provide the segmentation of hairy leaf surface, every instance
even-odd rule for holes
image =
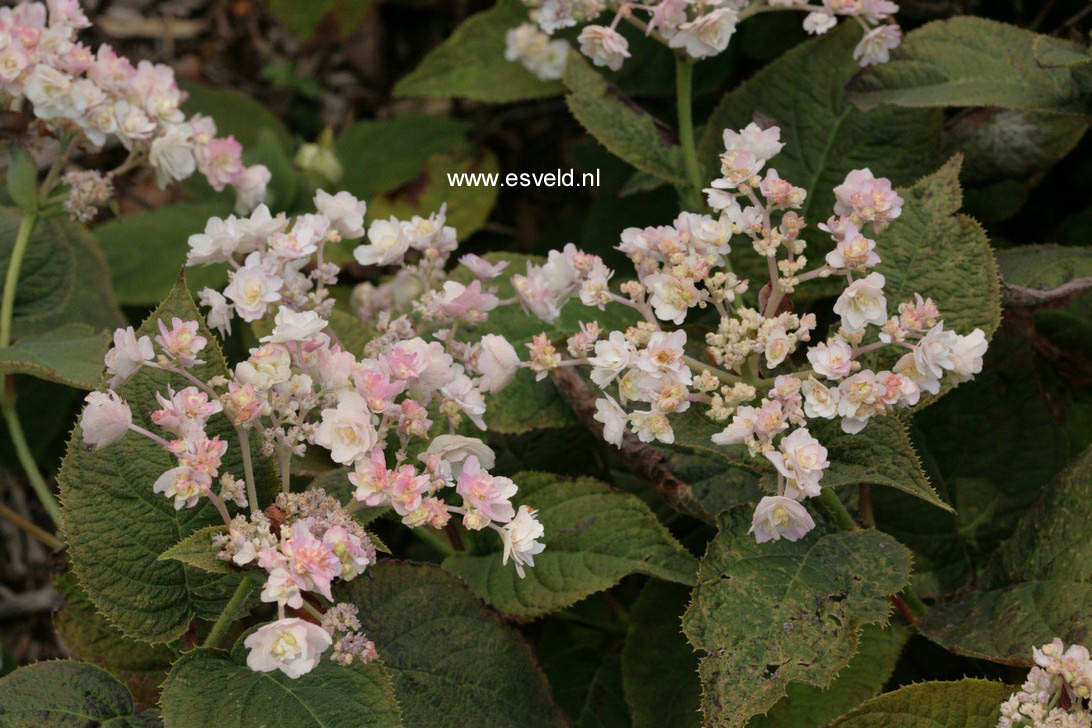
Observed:
[[[743,726],[752,716],[767,712],[785,693],[790,682],[825,688],[857,652],[861,626],[886,622],[890,607],[888,596],[902,588],[910,577],[911,553],[891,537],[874,530],[830,532],[821,524],[797,543],[783,540],[758,545],[748,530],[752,508],[742,507],[722,514],[718,520],[720,530],[701,563],[697,585],[682,624],[689,642],[704,653],[699,670],[703,685],[702,707],[707,726]]]
[[[172,501],[152,490],[156,477],[176,464],[175,458],[151,441],[130,431],[121,441],[98,451],[85,446],[79,426],[75,427],[58,480],[63,505],[64,526],[73,566],[92,603],[125,635],[149,642],[169,642],[186,632],[193,617],[215,619],[238,583],[238,575],[210,574],[174,561],[158,559],[160,554],[197,531],[222,521],[207,498],[192,509],[175,510]],[[189,383],[181,377],[145,367],[117,391],[132,409],[134,422],[152,431],[157,430],[149,415],[157,406],[154,393],[182,389]],[[184,277],[180,277],[174,289],[138,330],[137,335],[158,335],[157,322],[162,318],[168,326],[173,315],[185,320],[202,320],[186,288]],[[211,418],[207,431],[210,436],[219,435],[230,443],[221,470],[243,479],[240,450],[232,427],[222,413]],[[226,365],[213,336],[202,324],[200,333],[210,340],[202,355],[206,362],[190,371],[203,380],[226,372]],[[274,478],[272,466],[255,452],[256,477],[260,496],[268,497]]]
[[[486,555],[454,554],[443,562],[445,568],[463,577],[474,591],[502,613],[528,619],[565,607],[595,592],[605,590],[629,573],[642,573],[685,584],[693,584],[698,563],[658,521],[646,504],[634,495],[611,491],[606,485],[590,478],[570,480],[546,473],[523,472],[512,476],[520,490],[512,500],[515,507],[525,504],[535,508],[546,532],[541,541],[547,546],[521,580],[512,563],[502,564],[500,550]]]
[[[374,641],[394,684],[406,726],[447,726],[451,728],[476,728],[485,725],[501,728],[556,728],[567,723],[550,696],[550,690],[524,639],[478,600],[458,578],[435,566],[386,560],[369,569],[366,574],[335,589],[335,598],[357,604],[363,631]]]

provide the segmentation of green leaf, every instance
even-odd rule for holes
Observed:
[[[877,239],[877,251],[883,260],[875,269],[886,277],[885,294],[892,310],[899,303],[913,299],[914,292],[934,299],[946,329],[965,335],[980,327],[989,339],[1000,323],[1000,278],[997,265],[984,230],[970,217],[955,214],[963,201],[958,178],[961,159],[957,155],[934,173],[899,191],[905,201],[902,213]],[[873,356],[875,368],[890,368],[902,354],[893,347],[887,347]],[[946,380],[941,386],[941,395],[953,386]],[[918,407],[934,401],[936,397],[926,396]]]
[[[138,214],[125,216],[106,222],[95,229],[112,272],[116,294],[123,304],[133,306],[152,306],[162,300],[174,286],[180,271],[186,262],[189,236],[203,231],[209,217],[226,217],[232,209],[228,202],[179,202]],[[227,265],[219,264],[187,269],[187,279],[194,290],[210,287],[220,290],[227,281]]]
[[[57,660],[37,663],[19,668],[0,680],[0,720],[5,728],[56,728],[74,726],[89,728],[107,725],[111,728],[149,728],[162,725],[155,710],[137,714],[132,696],[127,689],[105,670],[92,665],[71,660]]]
[[[868,110],[882,103],[908,107],[983,106],[1080,114],[1087,114],[1089,110],[1077,80],[1066,65],[1044,64],[1037,56],[1051,55],[1067,63],[1086,56],[1083,47],[1071,42],[1039,35],[1018,27],[984,18],[964,16],[929,23],[909,33],[887,63],[870,67],[854,80],[850,99],[859,107]]]
[[[559,705],[572,720],[574,728],[633,728],[623,692],[619,642],[616,633],[607,627],[617,621],[617,611],[607,601],[593,598],[583,602],[572,610],[573,619],[546,619],[536,633],[533,649],[540,662]],[[592,621],[603,625],[603,629],[591,626]],[[580,623],[575,619],[587,619],[589,623]]]
[[[692,601],[683,618],[683,628],[691,644],[706,653],[699,666],[703,685],[702,707],[706,726],[743,726],[750,717],[768,711],[785,693],[790,682],[826,688],[858,650],[858,632],[863,625],[886,622],[890,607],[888,596],[902,588],[910,577],[911,553],[888,535],[872,530],[833,533],[821,524],[797,543],[780,540],[759,545],[748,532],[752,509],[745,506],[720,515],[720,530],[702,561]]]
[[[12,346],[0,349],[0,374],[27,374],[43,379],[86,390],[94,389],[99,383],[103,366],[103,358],[108,346],[108,337],[85,324],[75,323],[64,325],[50,332],[22,339]]]
[[[997,723],[1000,705],[1014,690],[1002,683],[970,678],[953,682],[928,682],[909,685],[871,700],[832,723],[830,728],[994,728]]]
[[[528,21],[528,8],[516,0],[499,0],[494,7],[473,15],[460,25],[450,37],[427,55],[415,69],[396,84],[394,94],[400,97],[422,96],[443,98],[458,97],[493,103],[504,103],[559,95],[563,90],[562,84],[555,81],[542,81],[528,71],[518,62],[507,61],[504,56],[506,43],[505,36],[508,30]]]
[[[256,144],[244,150],[244,161],[248,164],[263,164],[269,169],[271,176],[264,202],[274,214],[281,211],[292,211],[301,187],[301,175],[275,131],[269,127],[262,127],[259,131]],[[307,199],[306,206],[308,210],[313,209],[311,201]]]
[[[828,449],[828,457],[831,463],[823,478],[823,485],[829,487],[845,485],[873,484],[899,489],[944,510],[953,511],[952,507],[941,499],[929,482],[902,422],[895,416],[872,417],[863,432],[853,435],[844,433],[836,421],[816,420],[811,423],[812,434]]]
[[[431,155],[418,176],[402,188],[375,198],[369,204],[369,213],[372,219],[385,219],[393,215],[406,221],[414,215],[425,217],[438,210],[446,202],[448,206],[446,223],[456,228],[458,241],[464,240],[484,225],[497,199],[499,187],[491,185],[452,184],[450,175],[463,174],[496,174],[499,168],[496,157],[491,151],[485,150],[475,156],[453,153]]]
[[[344,168],[344,174],[338,186],[361,198],[368,200],[409,182],[419,175],[430,157],[436,154],[469,149],[465,137],[470,127],[468,122],[445,117],[416,114],[404,114],[391,119],[362,121],[347,128],[336,139],[334,149]]]
[[[565,100],[573,115],[590,134],[613,154],[639,170],[679,185],[687,185],[681,148],[674,140],[672,130],[618,92],[574,50],[568,56],[563,80],[569,92]]]
[[[350,35],[361,24],[372,5],[372,0],[315,0],[311,2],[301,2],[297,0],[269,0],[269,7],[274,16],[300,41],[306,41],[312,38],[320,25],[325,33],[334,32],[344,38]]]
[[[649,579],[630,611],[628,630],[622,656],[622,673],[626,699],[631,709],[634,728],[696,728],[701,724],[700,701],[700,685],[697,674],[698,658],[682,634],[680,618],[690,599],[690,591],[682,586]]]
[[[193,617],[216,619],[240,579],[238,575],[210,574],[178,562],[157,560],[160,554],[197,531],[221,521],[213,505],[205,499],[194,509],[175,510],[171,501],[151,490],[158,475],[175,465],[175,459],[155,443],[134,433],[100,451],[85,446],[79,425],[73,431],[58,480],[63,505],[64,528],[74,571],[97,609],[124,634],[148,642],[169,642],[186,632]],[[179,376],[144,368],[117,390],[132,409],[134,423],[156,431],[149,414],[156,408],[155,393],[185,387],[189,383]],[[138,330],[137,336],[157,333],[157,320],[177,316],[185,320],[202,320],[186,288],[184,277],[180,277],[174,289]],[[221,470],[243,478],[241,458],[233,427],[221,413],[209,421],[208,435],[219,435],[230,443]],[[207,363],[192,368],[193,375],[203,380],[227,373],[226,365],[211,333],[202,325],[199,332],[210,341],[202,355]],[[268,461],[255,453],[255,466],[260,495],[267,499],[276,475]]]
[[[312,671],[298,678],[289,678],[280,671],[255,672],[246,665],[247,649],[244,645],[245,636],[239,639],[229,654],[220,650],[200,648],[188,652],[175,663],[164,685],[160,703],[165,721],[172,728],[203,728],[214,715],[217,728],[262,728],[275,719],[276,724],[296,728],[400,728],[402,723],[390,676],[380,660],[362,666],[358,661],[349,666],[340,666],[325,656]]]
[[[6,182],[8,195],[22,211],[32,214],[38,211],[38,203],[37,164],[28,152],[21,146],[10,144],[6,145],[9,151],[10,159],[6,174]]]
[[[586,477],[569,481],[547,473],[523,472],[512,476],[520,490],[512,501],[517,508],[524,503],[538,510],[538,517],[545,530],[545,550],[535,557],[535,567],[525,569],[526,576],[521,579],[512,564],[502,565],[500,550],[487,555],[454,554],[444,560],[443,567],[463,577],[475,592],[502,613],[528,619],[568,606],[593,593],[608,589],[629,573],[641,573],[684,584],[693,584],[697,562],[658,521],[646,504],[633,495],[611,491],[607,485]]]
[[[29,242],[20,272],[13,313],[13,341],[17,342],[24,338],[49,333],[67,324],[82,323],[96,331],[121,325],[125,321],[110,285],[110,273],[95,239],[86,229],[71,222],[64,215],[39,219]],[[16,208],[0,207],[0,271],[8,268],[12,248],[22,215]]]
[[[817,728],[825,725],[844,712],[879,693],[892,673],[903,648],[910,636],[910,630],[905,625],[893,623],[884,628],[869,624],[862,628],[859,651],[825,690],[813,686],[793,684],[788,687],[786,697],[780,701],[764,716],[757,716],[748,724],[748,728],[778,728],[782,726],[797,728]]]
[[[240,569],[233,567],[230,562],[218,558],[219,548],[214,545],[212,539],[214,535],[226,533],[228,527],[221,525],[207,527],[191,534],[158,556],[158,560],[174,560],[206,572],[237,575],[241,573]]]
[[[1002,293],[1006,304],[1027,305],[1038,304],[1073,295],[1092,287],[1092,247],[1083,247],[1048,245],[1027,245],[998,251],[997,260],[1000,267],[1002,280]]]
[[[959,595],[930,609],[921,627],[923,634],[952,652],[1009,664],[1031,665],[1031,647],[1045,644],[1056,636],[1068,643],[1084,641],[1092,614],[1092,584],[1086,566],[1092,555],[1092,537],[1087,530],[1092,492],[1092,448],[1079,457],[1044,493],[1036,507],[1028,512],[1008,541],[996,552],[981,589]]]
[[[64,606],[53,613],[53,623],[56,635],[70,655],[103,667],[124,682],[140,703],[151,705],[158,703],[158,688],[174,660],[178,658],[178,651],[171,646],[160,644],[152,645],[124,636],[99,613],[70,573],[54,575],[54,586],[64,599]]]
[[[280,118],[269,109],[250,95],[230,89],[203,85],[184,81],[181,85],[188,96],[181,109],[188,115],[198,113],[212,117],[216,124],[218,137],[233,135],[245,149],[258,146],[262,129],[269,129],[284,150],[292,148],[292,136]]]
[[[524,639],[483,605],[456,577],[435,566],[384,560],[369,569],[368,574],[335,588],[336,599],[357,605],[363,630],[374,643],[391,674],[406,726],[444,726],[448,728],[556,728],[567,724],[551,697],[549,688]]]
[[[704,170],[703,181],[719,176],[719,155],[724,151],[722,135],[725,129],[739,130],[754,120],[756,114],[780,126],[784,149],[769,163],[782,177],[807,190],[807,197],[799,213],[809,221],[807,258],[818,262],[834,243],[815,226],[832,214],[834,199],[833,188],[843,182],[848,171],[867,167],[877,176],[886,176],[896,185],[907,184],[932,171],[942,161],[937,141],[942,131],[942,113],[930,110],[879,109],[866,115],[845,100],[845,85],[859,70],[851,54],[862,33],[855,23],[845,23],[820,37],[799,44],[721,98],[706,124],[698,144],[698,156]],[[737,246],[732,259],[737,267],[758,280],[767,279],[766,262],[746,246],[742,254]],[[801,286],[793,297],[835,293],[832,282]]]
[[[945,131],[944,146],[947,154],[963,153],[965,158],[961,178],[967,184],[981,184],[1001,179],[1024,180],[1036,173],[1048,168],[1073,150],[1089,126],[1086,118],[1040,112],[987,108],[974,110],[954,117]]]
[[[360,358],[364,358],[364,350],[366,345],[372,338],[376,337],[378,332],[363,322],[353,314],[335,308],[328,317],[329,326],[336,336],[338,341],[343,348]],[[268,333],[272,333],[271,328]]]

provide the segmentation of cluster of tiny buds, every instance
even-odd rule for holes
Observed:
[[[655,0],[645,3],[626,0],[608,3],[604,0],[523,0],[530,9],[530,21],[507,31],[505,59],[518,62],[542,80],[558,80],[563,75],[568,45],[564,40],[550,38],[556,31],[579,25],[583,26],[577,38],[580,52],[596,65],[617,71],[631,55],[628,40],[616,29],[623,19],[690,59],[702,59],[725,52],[739,23],[757,13],[780,10],[804,13],[803,27],[808,34],[822,35],[836,25],[839,17],[853,18],[865,32],[852,54],[862,67],[887,62],[891,50],[902,42],[901,29],[891,20],[899,6],[889,0],[744,0]],[[608,25],[594,24],[609,6],[616,8]]]
[[[601,390],[595,414],[607,442],[620,447],[628,429],[640,442],[672,444],[676,438],[670,418],[698,403],[710,419],[727,425],[711,439],[715,444],[746,447],[751,456],[767,460],[777,473],[777,493],[762,499],[755,512],[752,531],[758,541],[802,538],[815,524],[800,501],[819,495],[823,473],[829,466],[827,451],[806,427],[810,419],[838,419],[844,433],[860,433],[872,417],[917,404],[923,392],[938,394],[943,380],[956,385],[978,374],[988,342],[979,328],[965,335],[946,330],[936,303],[918,294],[898,305],[898,314],[889,317],[884,275],[872,269],[881,261],[874,238],[901,215],[903,201],[885,178],[875,178],[868,169],[852,170],[834,190],[834,213],[818,228],[831,236],[833,248],[821,265],[805,272],[805,221],[797,212],[806,193],[766,165],[783,147],[779,128],[750,125],[739,131],[725,130],[720,176],[706,191],[714,215],[684,212],[669,226],[624,229],[618,249],[630,258],[638,275],[613,292],[608,284],[615,274],[600,259],[570,246],[550,253],[545,265],[528,264],[526,274],[512,277],[519,302],[533,315],[553,324],[570,297],[603,310],[608,303],[631,307],[643,320],[614,332],[587,323],[567,341],[570,359],[564,359],[543,333],[530,343],[531,367],[541,377],[557,366],[587,365],[592,382]],[[844,278],[846,285],[832,308],[841,325],[824,341],[812,342],[818,319],[813,313],[797,314],[784,304],[796,286],[816,278]],[[757,307],[744,301],[750,283],[729,270],[727,258],[738,235],[767,261],[770,281],[757,295]],[[720,317],[715,329],[706,334],[700,357],[688,354],[688,336],[681,327],[691,310],[712,307]],[[887,346],[905,350],[891,368],[878,371],[865,367],[866,356]],[[780,373],[806,347],[806,367]]]
[[[997,728],[1089,728],[1092,724],[1092,714],[1089,710],[1089,698],[1092,687],[1092,664],[1088,649],[1076,643],[1066,648],[1060,639],[1055,638],[1052,642],[1032,650],[1035,666],[1030,671],[1020,690],[1014,693],[1001,704]]]
[[[144,163],[154,171],[160,186],[187,178],[197,171],[219,192],[227,186],[235,188],[238,210],[246,213],[264,198],[271,173],[264,165],[245,166],[242,160],[242,147],[233,136],[219,137],[213,119],[196,115],[187,119],[179,107],[187,95],[178,88],[172,68],[144,61],[134,64],[104,43],[95,52],[75,39],[78,31],[91,25],[77,0],[50,0],[0,8],[0,103],[6,111],[33,114],[26,145],[39,164],[64,164],[78,147],[95,151],[114,139],[128,151],[128,157],[119,167],[104,174],[90,171],[70,171],[61,180],[70,187],[64,207],[73,219],[88,222],[113,194],[113,177]]]

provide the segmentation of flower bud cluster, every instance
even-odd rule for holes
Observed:
[[[834,247],[820,266],[807,271],[806,242],[800,235],[807,223],[798,213],[806,194],[766,164],[781,151],[780,129],[752,124],[739,131],[725,130],[720,175],[706,191],[714,215],[682,212],[670,226],[624,229],[618,248],[633,262],[637,278],[620,284],[616,294],[608,285],[615,272],[570,244],[513,281],[523,307],[546,322],[556,321],[566,300],[578,294],[585,305],[625,304],[644,319],[624,330],[608,331],[587,324],[568,341],[572,359],[564,360],[543,337],[532,344],[532,369],[585,364],[602,394],[596,401],[596,417],[608,442],[620,447],[627,429],[642,442],[674,443],[673,417],[698,403],[709,418],[727,425],[711,439],[720,446],[740,446],[772,465],[777,475],[777,493],[760,501],[751,528],[758,541],[802,538],[815,524],[801,502],[819,495],[829,455],[808,429],[809,419],[838,419],[842,430],[852,435],[864,429],[871,417],[916,404],[922,392],[939,393],[942,378],[955,385],[978,374],[988,342],[979,328],[964,336],[946,328],[933,301],[916,294],[889,317],[884,275],[871,269],[881,262],[875,237],[901,214],[903,202],[887,180],[875,178],[869,170],[853,170],[835,190],[834,214],[818,228],[830,234]],[[841,324],[825,341],[811,343],[817,316],[793,313],[787,296],[806,281],[833,277],[846,282],[832,309]],[[757,307],[743,298],[752,288],[727,266],[733,240],[743,238],[766,260],[770,280],[757,294]],[[695,309],[712,308],[720,319],[699,350],[690,352],[687,332],[680,328]],[[867,369],[865,356],[886,346],[906,350],[888,371]]]
[[[582,26],[577,39],[580,51],[596,65],[617,71],[631,55],[627,40],[616,28],[623,18],[693,60],[717,55],[725,51],[740,22],[756,14],[779,10],[805,13],[802,27],[810,34],[823,34],[835,26],[839,17],[853,18],[865,31],[852,57],[863,66],[886,62],[892,49],[900,44],[902,36],[899,26],[890,22],[899,5],[889,0],[742,0],[656,0],[646,3],[599,0],[525,0],[533,23],[525,23],[507,32],[505,58],[510,61],[519,61],[530,71],[544,80],[560,79],[564,66],[566,43],[549,39],[556,31],[575,26]],[[594,23],[608,9],[615,10],[609,26]]]
[[[997,728],[1089,728],[1092,724],[1092,713],[1089,709],[1089,699],[1092,688],[1092,665],[1087,648],[1076,644],[1066,648],[1060,639],[1056,638],[1050,643],[1032,650],[1036,667],[1032,668],[1021,688],[1001,704]]]
[[[102,176],[70,176],[64,181],[72,187],[66,208],[71,216],[84,222],[111,196],[113,175],[141,163],[153,168],[161,187],[200,172],[217,192],[229,185],[236,190],[238,210],[247,212],[263,199],[270,174],[264,165],[244,166],[241,146],[232,136],[217,137],[216,125],[210,118],[196,115],[187,119],[179,107],[187,95],[178,88],[172,68],[142,60],[136,66],[105,43],[94,52],[75,38],[79,30],[92,25],[76,0],[50,0],[46,2],[22,2],[12,8],[0,8],[0,102],[7,111],[32,113],[35,120],[28,128],[29,148],[45,152],[41,161],[62,163],[73,152],[72,145],[92,151],[115,139],[129,152],[129,159],[117,169]]]

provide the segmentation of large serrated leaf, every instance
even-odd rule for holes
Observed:
[[[697,674],[698,658],[682,634],[680,618],[690,599],[690,590],[679,585],[650,580],[642,590],[630,611],[628,629],[622,656],[622,675],[626,698],[631,710],[634,728],[696,728],[701,724],[700,701],[700,685]]]
[[[410,181],[419,174],[427,161],[432,155],[455,151],[465,151],[469,148],[465,137],[470,127],[465,121],[444,117],[413,113],[398,116],[390,119],[361,121],[345,129],[336,139],[334,149],[345,170],[338,186],[367,201],[379,194],[393,189]]]
[[[831,463],[823,478],[823,486],[871,484],[892,487],[915,496],[937,507],[950,511],[952,507],[943,501],[929,482],[901,420],[892,416],[880,416],[871,419],[863,431],[854,435],[844,433],[836,421],[813,421],[810,426],[813,433],[828,450],[828,457]]]
[[[535,567],[526,569],[522,580],[511,563],[502,565],[500,550],[487,555],[454,554],[443,561],[443,567],[463,577],[477,594],[504,614],[528,619],[569,606],[592,593],[607,589],[629,573],[643,573],[684,584],[693,584],[698,562],[674,538],[640,499],[630,494],[611,491],[606,485],[589,478],[570,480],[546,473],[524,472],[512,476],[519,488],[512,505],[528,505],[538,510],[538,518],[545,528],[545,550],[535,557]]]
[[[104,354],[108,345],[108,339],[104,332],[98,331],[85,324],[74,323],[64,325],[52,331],[22,339],[12,346],[0,349],[0,374],[27,374],[43,379],[82,389],[94,389],[100,381]]]
[[[865,625],[861,630],[859,651],[826,689],[807,685],[793,684],[788,687],[786,696],[764,716],[757,716],[748,724],[748,728],[780,728],[784,726],[795,728],[819,728],[849,709],[878,694],[891,676],[902,650],[910,636],[910,629],[903,624],[893,623],[884,628],[874,625]]]
[[[234,575],[241,574],[240,570],[233,567],[230,562],[216,558],[219,550],[213,543],[212,539],[214,535],[226,533],[227,527],[223,525],[214,525],[202,529],[188,536],[161,554],[157,560],[174,560],[207,572]]]
[[[153,728],[162,724],[156,711],[137,713],[132,696],[127,689],[105,670],[92,665],[71,660],[57,660],[37,663],[20,668],[0,680],[0,724],[7,728],[45,728],[109,726],[113,728]]]
[[[312,671],[294,680],[279,671],[255,672],[246,665],[247,649],[242,636],[229,654],[220,650],[201,648],[190,651],[175,663],[163,687],[161,703],[164,721],[168,728],[205,728],[213,715],[218,728],[265,728],[275,715],[275,724],[297,728],[402,728],[400,712],[389,674],[380,660],[362,666],[358,661],[349,666],[339,666],[326,655]]]
[[[1014,690],[1000,682],[967,678],[952,682],[925,682],[904,687],[871,700],[832,723],[830,728],[995,728],[1001,704]]]
[[[161,644],[149,645],[123,635],[95,610],[94,606],[69,572],[54,577],[54,586],[64,599],[64,606],[53,613],[53,623],[57,637],[71,656],[97,664],[123,680],[139,702],[152,706],[158,702],[158,688],[174,660],[178,658],[178,652],[173,646]]]
[[[1068,644],[1086,642],[1092,617],[1092,582],[1086,565],[1092,556],[1092,539],[1087,528],[1092,500],[1092,448],[1076,460],[1044,493],[1042,499],[1017,527],[1011,538],[997,551],[980,589],[961,593],[931,609],[922,625],[922,633],[950,651],[1009,664],[1032,665],[1031,649],[1059,637]]]
[[[998,251],[997,256],[1002,278],[1002,292],[1006,304],[1025,305],[1039,304],[1079,293],[1092,287],[1092,247],[1045,245],[1027,245]]]
[[[15,298],[12,323],[12,340],[17,343],[24,338],[51,333],[68,324],[83,324],[96,331],[123,324],[124,319],[110,285],[110,273],[95,239],[84,227],[76,225],[63,216],[39,218],[29,242],[20,272]],[[7,270],[21,215],[18,209],[0,206],[0,270]]]
[[[844,23],[824,36],[799,44],[724,96],[706,123],[697,147],[705,181],[720,176],[718,156],[724,151],[722,132],[744,128],[757,115],[780,127],[784,149],[769,163],[781,176],[808,191],[800,212],[807,220],[808,260],[819,261],[834,243],[815,226],[832,214],[834,202],[833,188],[842,183],[848,171],[867,167],[877,176],[886,176],[896,185],[907,184],[934,170],[941,161],[937,141],[943,126],[940,111],[880,109],[866,115],[845,100],[845,85],[859,69],[851,54],[862,33],[855,23]],[[758,280],[767,280],[766,263],[746,245],[734,246],[733,263],[737,269]],[[814,282],[799,288],[793,297],[805,297],[834,292],[832,283]]]
[[[908,583],[912,558],[910,552],[891,537],[874,530],[831,532],[821,524],[798,542],[779,541],[757,544],[748,530],[752,508],[743,507],[721,514],[718,520],[720,530],[703,558],[691,604],[683,618],[683,628],[690,643],[706,654],[699,663],[703,686],[702,706],[706,725],[720,727],[743,726],[752,716],[767,712],[785,693],[790,682],[826,687],[858,651],[858,632],[863,625],[886,622],[890,607],[888,597]]]
[[[508,30],[528,21],[528,9],[517,0],[499,0],[494,7],[471,16],[442,44],[430,52],[412,72],[399,81],[394,90],[395,95],[403,97],[423,96],[444,98],[458,97],[487,102],[502,103],[559,95],[564,89],[558,81],[542,81],[525,69],[520,63],[507,61],[504,56],[506,43],[505,36]]]
[[[613,154],[638,169],[675,184],[687,185],[681,147],[671,140],[672,132],[654,117],[624,97],[615,89],[575,51],[570,51],[563,79],[569,92],[565,99],[572,114],[590,134]]]
[[[967,216],[955,214],[963,201],[958,179],[961,160],[957,155],[934,173],[899,191],[905,201],[902,213],[876,240],[881,263],[874,269],[885,276],[885,292],[891,310],[901,302],[913,299],[914,292],[933,299],[947,330],[967,335],[975,328],[981,328],[989,339],[1000,323],[1000,278],[996,262],[984,231],[979,224]],[[904,351],[886,347],[873,356],[875,367],[889,368]],[[943,380],[941,394],[953,388],[948,380]],[[936,399],[927,395],[920,406]]]
[[[225,217],[233,210],[228,202],[180,202],[152,210],[111,220],[96,228],[96,234],[101,244],[113,275],[115,290],[122,304],[134,306],[151,306],[162,300],[175,284],[179,271],[186,263],[189,236],[203,231],[209,217]],[[207,286],[220,290],[228,280],[226,263],[187,269],[187,278],[195,291]]]
[[[74,569],[96,608],[126,635],[149,642],[169,642],[186,632],[193,617],[215,619],[238,583],[238,575],[208,574],[177,562],[157,560],[161,553],[198,530],[221,522],[215,508],[206,500],[193,509],[175,510],[170,500],[152,491],[155,478],[175,464],[174,457],[149,440],[133,433],[103,450],[93,450],[84,445],[79,425],[73,431],[58,480],[63,507],[65,533]],[[187,386],[188,382],[180,376],[145,368],[117,390],[132,408],[134,422],[155,431],[149,415],[156,408],[155,393]],[[202,320],[186,287],[185,278],[181,276],[169,295],[142,325],[137,335],[156,335],[158,319],[177,316],[185,320]],[[219,435],[230,443],[221,470],[243,478],[241,456],[232,426],[221,413],[209,420],[208,435]],[[192,369],[195,376],[205,380],[228,371],[212,334],[202,325],[200,331],[210,341],[202,356],[207,362]],[[275,479],[270,463],[255,453],[256,476],[260,495],[268,497]]]
[[[854,80],[850,99],[861,109],[870,109],[882,103],[908,107],[983,106],[1087,114],[1089,109],[1081,93],[1080,85],[1067,64],[1087,56],[1084,49],[1075,43],[1045,36],[1011,25],[983,18],[964,16],[929,23],[909,33],[887,63],[870,67]]]
[[[432,565],[387,561],[372,566],[366,574],[335,589],[335,598],[357,605],[363,629],[375,644],[384,664],[391,674],[406,726],[444,726],[448,728],[558,728],[567,722],[551,698],[549,687],[522,637],[481,604],[457,578]]]

